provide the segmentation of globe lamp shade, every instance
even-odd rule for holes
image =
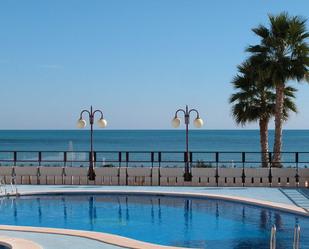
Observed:
[[[86,121],[84,119],[80,118],[77,122],[77,126],[78,128],[82,128],[86,127]]]
[[[105,128],[107,125],[107,121],[103,118],[102,118],[98,120],[98,126],[101,128]]]
[[[180,119],[177,117],[175,117],[172,121],[172,125],[174,128],[178,128],[180,125]]]
[[[202,127],[204,122],[203,121],[201,118],[196,118],[194,121],[194,126],[198,128],[201,128]]]

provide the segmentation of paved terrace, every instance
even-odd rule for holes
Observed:
[[[275,188],[228,188],[206,187],[150,187],[144,186],[140,187],[134,186],[89,186],[45,185],[17,185],[18,193],[22,195],[48,193],[63,193],[86,192],[113,193],[125,193],[148,194],[168,194],[176,196],[191,196],[200,197],[217,198],[234,201],[239,201],[256,205],[261,205],[309,216],[308,210],[300,205],[293,199],[293,195],[289,196],[289,192],[287,192],[283,189]],[[49,249],[70,248],[72,244],[77,249],[82,249],[86,248],[93,249],[113,249],[126,248],[125,243],[120,246],[113,245],[94,239],[88,238],[69,235],[44,232],[45,233],[38,233],[33,230],[23,231],[23,227],[19,229],[22,231],[12,231],[2,230],[5,226],[0,226],[0,236],[9,236],[24,239],[28,239],[38,244],[44,249]],[[309,204],[309,199],[303,194],[305,205]],[[130,248],[152,248],[144,245]],[[11,188],[7,186],[8,191]],[[161,248],[155,246],[154,248]]]
[[[33,232],[14,231],[0,230],[0,241],[3,236],[9,237],[20,238],[32,241],[39,245],[43,249],[64,249],[68,248],[81,249],[122,249],[123,247],[108,244],[91,239],[79,237],[57,234],[45,234]]]

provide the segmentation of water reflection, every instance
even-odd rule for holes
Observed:
[[[121,224],[122,222],[122,212],[121,203],[119,198],[117,198],[118,208],[118,220]]]
[[[162,217],[161,204],[161,200],[162,199],[158,198],[158,217],[159,225],[163,224],[162,223]]]
[[[283,222],[280,214],[279,213],[275,213],[274,216],[275,222],[274,222],[276,226],[277,230],[279,230],[283,228]]]
[[[266,210],[262,209],[260,213],[260,227],[261,229],[265,229],[267,227],[268,221],[268,215]]]
[[[129,222],[129,217],[130,217],[129,213],[128,198],[128,197],[125,198],[126,210],[126,221]]]
[[[185,200],[184,205],[184,219],[185,229],[188,230],[189,224],[189,215],[190,209],[189,204],[189,200]]]
[[[217,202],[216,205],[216,218],[218,219],[220,214],[219,213],[219,206]]]
[[[242,210],[242,223],[244,223],[246,219],[246,214],[245,207],[243,207]]]
[[[234,244],[233,249],[254,249],[267,248],[268,243],[265,242],[267,241],[259,240],[241,240],[233,243],[236,243]]]
[[[152,225],[155,221],[155,219],[154,208],[153,199],[151,199],[151,219]]]
[[[89,208],[89,212],[88,210],[90,224],[91,228],[91,230],[93,230],[93,226],[96,219],[96,214],[95,199],[93,196],[91,196],[88,198]]]
[[[16,224],[18,220],[18,214],[17,216],[18,212],[17,210],[16,199],[14,198],[12,198],[12,205],[11,205],[13,209],[14,216],[14,220]]]
[[[63,215],[65,223],[67,222],[67,209],[65,197],[64,199],[62,196],[61,200],[63,207]]]
[[[37,199],[38,214],[38,218],[40,223],[42,222],[42,212],[40,199]]]

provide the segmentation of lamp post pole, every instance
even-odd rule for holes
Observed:
[[[86,122],[83,118],[83,114],[86,113],[88,114],[90,126],[90,150],[89,161],[88,178],[89,180],[94,181],[96,176],[94,168],[94,160],[95,162],[93,147],[93,127],[95,115],[97,113],[101,114],[100,115],[100,119],[98,120],[98,124],[101,128],[105,128],[107,124],[106,120],[104,118],[103,113],[101,110],[97,109],[98,110],[93,110],[93,108],[91,105],[90,110],[82,110],[80,114],[80,117],[77,124],[78,128],[82,128],[86,127]]]
[[[187,104],[185,109],[178,109],[175,113],[174,119],[172,120],[172,124],[175,128],[179,127],[180,123],[180,118],[178,117],[178,113],[181,112],[184,114],[184,120],[186,128],[186,143],[185,162],[185,167],[184,180],[186,181],[190,181],[192,180],[192,176],[190,168],[189,157],[189,132],[190,116],[191,112],[195,112],[196,114],[196,118],[194,121],[194,125],[198,128],[202,127],[203,123],[203,121],[200,117],[199,112],[195,109],[190,109],[190,111]]]

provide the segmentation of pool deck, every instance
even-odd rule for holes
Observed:
[[[17,185],[18,194],[23,195],[51,194],[60,193],[94,193],[92,192],[114,194],[121,193],[130,194],[157,195],[188,196],[200,198],[210,198],[241,202],[253,205],[264,206],[289,212],[300,214],[305,216],[309,216],[308,210],[300,206],[281,189],[277,188],[251,188],[205,187],[176,187],[132,186],[84,186],[78,185],[74,186],[70,185]],[[139,248],[139,249],[156,248],[172,248],[174,247],[160,246],[133,240],[122,237],[102,233],[60,229],[39,228],[25,227],[4,226],[0,225],[0,236],[6,236],[15,237],[21,239],[27,239],[39,245],[44,249],[70,248],[73,243],[75,249],[81,249],[87,248],[91,249],[100,249]]]

